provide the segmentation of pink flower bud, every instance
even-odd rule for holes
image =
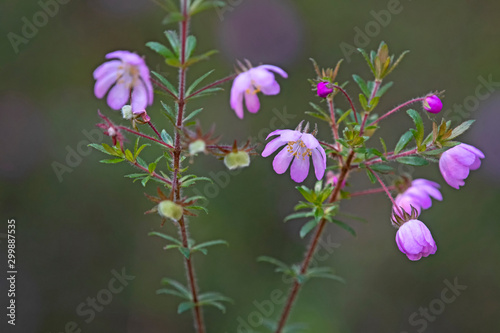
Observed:
[[[326,98],[329,94],[333,92],[333,89],[328,87],[328,83],[326,82],[319,82],[317,85],[317,93],[319,97]]]
[[[428,112],[435,114],[439,113],[442,109],[443,105],[442,102],[437,95],[430,95],[432,96],[427,96],[424,101],[423,104],[424,109]]]

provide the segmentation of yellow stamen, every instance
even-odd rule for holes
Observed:
[[[307,156],[307,158],[312,155],[312,151],[308,148],[306,146],[303,141],[299,139],[298,141],[292,141],[288,142],[287,147],[287,151],[291,154],[297,158],[302,157],[303,161]]]

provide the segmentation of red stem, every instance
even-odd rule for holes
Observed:
[[[160,140],[162,140],[161,136],[157,129],[156,128],[151,122],[150,120],[148,123],[149,125],[157,135]]]
[[[369,105],[371,105],[372,100],[374,99],[378,91],[382,81],[378,80],[375,80],[374,86],[369,99],[368,104]],[[362,123],[360,129],[360,134],[361,136],[364,132],[365,127],[369,114],[367,111],[364,115]]]
[[[178,108],[176,124],[177,128],[181,128],[183,124],[185,107],[186,102],[185,98],[186,82],[186,48],[189,24],[190,18],[188,12],[187,4],[188,0],[181,0],[181,8],[184,19],[180,24],[181,52],[180,58],[181,66],[179,69],[179,96],[177,102]],[[191,258],[185,258],[185,263],[187,270],[187,277],[191,293],[192,302],[195,304],[193,311],[195,328],[198,333],[206,333],[202,312],[199,304],[198,291],[194,269]],[[175,131],[174,148],[173,154],[174,156],[173,166],[172,191],[174,195],[174,200],[177,201],[181,199],[181,190],[179,184],[179,171],[181,167],[180,157],[181,153],[181,139],[179,131]],[[188,247],[188,232],[187,225],[183,216],[179,221],[179,225],[183,246]]]
[[[225,82],[229,81],[233,79],[237,76],[237,74],[233,74],[227,77],[216,81],[192,93],[185,98],[186,100],[191,98],[208,89],[212,88]]]
[[[378,188],[374,189],[370,189],[356,192],[350,193],[350,197],[354,197],[372,194],[380,193],[385,191],[384,188]],[[388,189],[390,190],[394,190],[397,188],[394,186],[389,186]]]
[[[368,168],[367,169],[371,171],[378,181],[389,198],[393,205],[397,210],[400,216],[403,216],[401,209],[396,203],[389,190],[383,182],[377,173],[372,170],[373,169]]]
[[[387,117],[401,109],[411,104],[417,102],[422,101],[426,98],[424,97],[419,97],[406,102],[398,106],[385,114],[377,119],[378,120],[373,121],[369,126],[375,125],[376,124],[383,119]]]
[[[309,248],[306,253],[304,260],[301,265],[300,274],[306,274],[311,260],[315,252],[322,233],[327,222],[327,219],[322,219],[319,224],[311,241]],[[292,307],[300,289],[301,285],[297,280],[295,280],[285,304],[284,309],[279,321],[278,326],[275,332],[277,333],[281,333],[284,328]],[[351,150],[341,171],[337,184],[342,184],[349,174],[350,169],[350,165],[355,155],[355,152]],[[336,201],[341,190],[341,186],[336,186],[330,198],[329,202],[331,203]]]
[[[158,143],[170,149],[174,149],[174,147],[160,140],[158,140],[152,137],[123,126],[117,126],[117,128],[131,133],[136,135],[147,139]]]
[[[356,123],[360,123],[358,121],[357,114],[356,110],[352,101],[350,97],[344,89],[334,84],[332,86],[342,92],[347,99],[353,111]]]
[[[154,171],[152,172],[154,173],[150,173],[148,169],[142,166],[136,162],[131,162],[129,161],[131,164],[144,171],[145,172],[150,174],[151,176],[160,180],[171,186],[172,184],[173,183],[169,180],[161,176]]]
[[[167,93],[169,94],[176,99],[177,99],[177,95],[176,95],[170,90],[159,81],[153,78],[150,78],[151,81],[161,89]]]

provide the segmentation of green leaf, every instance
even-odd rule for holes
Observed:
[[[376,94],[376,97],[382,97],[391,86],[392,88],[393,82],[388,82],[379,89]]]
[[[393,169],[390,165],[384,164],[374,164],[369,167],[374,171],[381,173],[387,173],[391,171],[393,171]]]
[[[191,56],[193,52],[196,47],[197,41],[195,36],[188,36],[186,40],[186,59],[189,59]]]
[[[179,240],[171,236],[158,232],[151,232],[147,235],[150,236],[157,236],[164,239],[168,240],[179,245],[182,245],[182,242]]]
[[[313,192],[305,186],[297,186],[296,188],[303,196],[306,200],[310,202],[314,202],[315,198],[315,196]]]
[[[200,77],[193,82],[186,91],[186,96],[190,95],[201,82],[216,70],[211,70]]]
[[[274,258],[267,256],[261,256],[257,258],[258,263],[259,262],[266,262],[277,266],[284,272],[290,270],[290,267],[283,262]]]
[[[360,94],[359,95],[359,101],[361,105],[364,110],[368,110],[369,109],[368,104],[368,102],[365,96],[366,95]]]
[[[157,72],[151,71],[152,74],[165,86],[175,95],[178,95],[176,88],[163,76]]]
[[[171,145],[173,144],[173,140],[171,136],[167,133],[165,129],[164,128],[161,132],[161,136],[162,140],[163,141],[168,144]]]
[[[353,109],[350,109],[348,110],[340,116],[340,117],[337,122],[337,125],[341,123],[344,120],[351,114],[352,110]]]
[[[185,65],[188,66],[189,66],[199,61],[208,59],[211,55],[218,53],[218,51],[216,50],[211,50],[209,51],[204,53],[200,55],[192,57],[187,61]]]
[[[187,116],[184,118],[184,122],[185,122],[194,117],[198,114],[204,109],[202,108],[200,108],[192,112]]]
[[[184,247],[180,247],[178,248],[181,253],[186,259],[190,259],[191,250],[188,248]]]
[[[406,157],[401,157],[396,159],[397,162],[404,164],[416,166],[421,166],[428,165],[429,163],[427,160],[421,157],[415,156],[404,156]]]
[[[152,177],[148,176],[144,178],[141,180],[141,183],[144,188],[145,187],[147,183],[151,178]]]
[[[183,294],[175,290],[170,289],[166,288],[161,288],[163,289],[158,289],[156,292],[157,295],[165,294],[172,295],[180,297],[184,299],[188,299],[189,300],[190,298]]]
[[[384,150],[384,154],[387,154],[387,147],[385,142],[383,138],[381,137],[379,138],[382,146]]]
[[[226,241],[222,240],[212,240],[214,241],[209,241],[202,243],[199,244],[193,247],[192,250],[196,250],[194,251],[200,250],[207,247],[217,245],[224,245],[229,246],[229,245]]]
[[[354,74],[352,76],[354,80],[358,85],[361,90],[365,96],[370,96],[370,92],[364,80],[359,76]]]
[[[413,133],[410,131],[408,131],[402,135],[398,142],[394,151],[394,154],[397,154],[405,148],[413,138]]]
[[[191,15],[194,15],[203,11],[210,9],[217,8],[221,8],[227,5],[224,1],[222,1],[212,0],[214,1],[207,1],[201,2],[203,1],[197,1],[201,4],[195,6],[195,2],[191,7],[190,12]]]
[[[166,17],[162,20],[162,24],[167,24],[176,23],[181,21],[185,18],[184,17],[180,12],[169,12]]]
[[[224,301],[232,303],[234,301],[230,298],[225,296],[220,293],[216,292],[205,292],[207,293],[200,294],[198,297],[199,302],[221,301]]]
[[[339,226],[343,229],[350,233],[352,235],[356,237],[356,231],[351,227],[347,224],[339,220],[333,219],[331,219],[331,221]]]
[[[138,164],[144,168],[146,168],[147,170],[148,166],[144,160],[140,157],[139,158],[138,156],[136,160]]]
[[[125,152],[125,155],[126,159],[130,161],[130,162],[134,162],[134,157],[132,153],[128,148]]]
[[[137,158],[141,152],[145,147],[150,146],[149,144],[145,144],[141,145],[138,149],[137,147],[134,157],[134,159],[138,159]]]
[[[415,124],[416,128],[416,132],[414,132],[414,135],[417,142],[417,145],[419,148],[424,138],[424,127],[422,119],[419,113],[412,109],[408,109],[407,113],[412,119]]]
[[[303,218],[306,217],[310,217],[314,215],[312,212],[297,212],[299,213],[295,213],[288,215],[289,216],[285,217],[284,222],[287,222],[293,219]]]
[[[100,163],[110,164],[114,164],[119,163],[124,161],[126,159],[120,158],[116,158],[118,159],[110,159],[100,160]]]
[[[373,74],[376,75],[376,72],[371,60],[370,59],[368,56],[368,54],[363,49],[359,48],[358,47],[358,51],[362,54],[365,59],[365,60],[370,68]]]
[[[175,280],[168,278],[164,278],[161,280],[161,284],[164,285],[170,285],[177,289],[179,292],[190,299],[191,299],[191,294],[189,290],[183,285]]]
[[[153,42],[149,42],[145,45],[165,58],[176,58],[176,57],[172,52],[172,51],[162,44],[155,42],[151,41]]]
[[[377,181],[376,177],[374,175],[370,169],[366,169],[366,171],[367,175],[371,182],[372,183],[376,183]]]
[[[312,220],[303,225],[303,226],[300,230],[299,234],[301,238],[303,238],[311,231],[317,226],[318,222],[316,220]]]
[[[165,35],[169,41],[170,44],[175,53],[176,57],[180,55],[180,40],[178,35],[176,31],[172,30],[167,30],[166,32],[165,30]]]
[[[177,313],[180,314],[186,311],[195,307],[196,306],[195,303],[191,302],[183,302],[179,304],[178,308]]]
[[[462,134],[469,129],[469,127],[476,121],[474,120],[469,120],[464,122],[455,128],[453,129],[451,134],[447,139],[447,140],[451,140],[457,137]]]

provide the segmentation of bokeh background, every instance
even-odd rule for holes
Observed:
[[[356,238],[330,224],[324,238],[336,246],[320,264],[331,267],[348,281],[345,285],[328,280],[316,280],[304,286],[290,322],[307,322],[311,332],[497,332],[500,327],[499,245],[500,183],[498,131],[500,99],[499,83],[485,87],[480,78],[500,83],[499,51],[500,3],[496,1],[388,1],[359,0],[349,1],[232,0],[226,10],[202,13],[193,20],[192,31],[198,38],[198,50],[219,49],[219,54],[189,70],[190,80],[215,67],[217,78],[230,74],[237,59],[282,66],[291,75],[281,82],[282,94],[262,99],[262,109],[257,115],[246,114],[244,122],[237,119],[228,104],[229,85],[218,95],[191,103],[190,110],[205,106],[200,120],[206,128],[214,121],[227,142],[266,135],[276,114],[288,114],[288,127],[295,127],[305,116],[309,101],[319,102],[305,79],[314,77],[309,57],[313,57],[323,66],[333,66],[341,58],[345,58],[338,80],[351,80],[352,72],[369,79],[368,67],[357,53],[344,54],[340,45],[374,49],[384,39],[393,53],[412,51],[389,79],[396,83],[380,102],[379,112],[432,90],[446,90],[445,110],[455,123],[476,117],[477,122],[462,139],[482,149],[487,157],[479,171],[473,171],[460,191],[446,186],[435,164],[423,169],[401,170],[442,183],[443,200],[421,215],[439,244],[437,255],[412,263],[395,247],[395,231],[389,223],[390,203],[382,194],[342,203],[343,210],[367,219],[367,223],[348,221],[359,232]],[[1,332],[80,332],[67,323],[74,322],[82,332],[193,332],[190,313],[175,315],[178,298],[154,295],[163,276],[185,281],[182,260],[178,252],[161,250],[164,243],[146,235],[154,229],[175,235],[175,227],[169,223],[160,229],[160,217],[142,214],[152,206],[142,193],[155,191],[152,183],[145,189],[122,176],[133,171],[124,164],[113,166],[98,163],[103,154],[85,149],[87,135],[98,121],[97,108],[117,121],[121,118],[93,95],[92,71],[104,61],[104,54],[117,49],[133,50],[145,56],[150,67],[175,81],[175,71],[163,65],[161,59],[143,45],[152,39],[166,43],[161,22],[165,14],[155,2],[130,0],[69,0],[43,22],[42,4],[32,1],[1,0],[0,7],[0,105],[1,119],[0,188],[3,234],[9,217],[17,220],[17,326],[6,326],[6,315],[1,313]],[[202,183],[198,190],[210,196],[209,213],[191,221],[192,237],[200,241],[225,238],[231,246],[211,248],[208,256],[196,255],[195,262],[199,284],[203,291],[221,291],[235,300],[224,315],[214,307],[204,310],[209,332],[247,332],[260,318],[276,318],[282,309],[278,305],[260,309],[275,289],[286,293],[288,286],[269,264],[255,262],[258,256],[267,254],[288,262],[300,262],[307,242],[297,235],[303,221],[282,222],[299,198],[288,175],[276,176],[271,167],[271,159],[253,158],[251,167],[229,177],[220,161],[201,155],[192,171],[219,179],[219,186],[208,188]],[[107,288],[114,271],[122,271],[136,277],[88,323],[76,311],[78,305]],[[385,122],[381,134],[391,148],[411,123],[404,111]],[[454,280],[468,288],[443,309],[439,308],[442,291]],[[1,238],[0,308],[6,309],[6,240]],[[35,14],[41,25],[15,49],[7,34],[22,36],[25,20],[32,22]],[[413,313],[431,305],[440,312],[424,324],[412,325],[409,320]],[[159,128],[168,128],[157,99],[149,111]],[[394,5],[398,12],[381,24],[376,22],[374,14]],[[354,191],[370,185],[362,174],[353,175],[349,184]],[[70,168],[59,180],[52,166],[56,161]],[[69,167],[66,159],[70,151],[85,151]],[[366,39],[356,40],[357,30],[371,29]],[[352,82],[347,87],[354,97],[360,92]],[[329,131],[321,126],[319,136],[327,140]],[[478,86],[485,98],[476,99]],[[339,98],[338,107],[346,107],[345,101]],[[311,176],[305,184],[314,184]]]

